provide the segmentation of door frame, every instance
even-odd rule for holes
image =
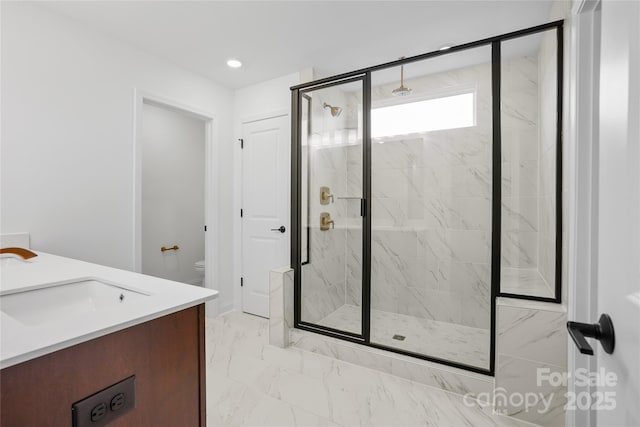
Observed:
[[[205,222],[207,229],[205,236],[205,260],[206,266],[204,283],[206,288],[213,289],[218,289],[218,240],[211,236],[219,236],[219,227],[215,212],[215,207],[219,206],[218,177],[214,171],[214,167],[218,158],[218,149],[214,141],[214,135],[217,135],[217,125],[216,116],[212,113],[157,94],[136,88],[134,92],[133,143],[133,169],[134,173],[133,194],[133,243],[134,271],[141,274],[142,242],[142,160],[142,121],[144,104],[151,105],[169,110],[201,120],[205,127],[205,192],[204,196],[205,208]]]
[[[595,37],[599,35],[595,14],[600,5],[600,0],[578,0],[572,8],[570,22],[569,113],[568,144],[567,202],[568,254],[567,260],[568,280],[568,319],[582,322],[595,322],[597,314],[597,251],[598,193],[597,178],[598,164],[597,91],[593,85],[599,77],[599,41]],[[585,392],[591,394],[589,386],[578,387],[574,380],[576,370],[596,371],[597,355],[590,357],[581,356],[572,340],[568,340],[568,372],[572,374],[568,379],[568,393],[576,395]],[[595,411],[567,411],[566,425],[585,427],[596,426]]]
[[[234,189],[234,213],[233,217],[236,219],[234,229],[234,241],[238,242],[235,248],[234,261],[234,289],[238,289],[234,294],[234,310],[242,312],[243,308],[243,288],[240,286],[243,275],[243,261],[242,257],[243,249],[243,218],[240,217],[239,212],[243,207],[244,195],[243,191],[244,187],[244,159],[242,150],[240,140],[244,138],[243,131],[244,125],[254,122],[282,117],[287,117],[290,126],[291,118],[289,109],[280,109],[271,112],[247,116],[240,120],[239,138],[234,140],[235,144],[236,159],[234,168],[236,172],[234,182],[238,184]],[[290,173],[286,174],[287,185],[290,189]],[[291,218],[288,218],[287,228],[290,229]],[[288,206],[286,212],[290,212],[290,207]],[[288,196],[286,199],[290,203],[290,199]],[[284,266],[274,266],[274,268],[282,267]],[[286,149],[290,149],[288,143]]]

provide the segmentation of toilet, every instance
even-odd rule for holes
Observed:
[[[205,274],[205,260],[201,260],[194,263],[194,267],[199,276],[201,280],[199,284],[199,285],[204,287],[205,286],[204,282]]]

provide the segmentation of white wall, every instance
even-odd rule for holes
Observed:
[[[2,2],[2,70],[2,94],[1,227],[3,233],[29,230],[33,249],[131,270],[134,266],[133,159],[133,122],[134,88],[138,88],[215,114],[214,139],[221,161],[214,166],[218,175],[220,204],[219,216],[220,236],[212,236],[221,248],[216,287],[220,290],[219,306],[222,310],[233,305],[232,276],[234,237],[231,227],[233,188],[227,184],[233,176],[232,114],[233,92],[208,80],[51,12],[44,7],[23,2]]]
[[[290,115],[291,97],[290,87],[301,82],[301,74],[305,78],[312,75],[312,70],[306,70],[299,73],[295,73],[236,90],[234,96],[234,148],[234,200],[233,204],[234,220],[233,234],[237,236],[236,241],[240,243],[241,229],[241,221],[239,214],[241,207],[241,151],[237,139],[242,137],[242,122],[265,118],[286,113]],[[241,254],[239,245],[234,248],[235,259],[233,280],[235,292],[235,309],[241,310],[241,290],[240,286],[241,268],[240,260]],[[288,230],[291,224],[286,224]],[[283,266],[274,266],[275,269]]]
[[[142,118],[142,155],[141,222],[142,236],[141,247],[142,273],[186,283],[201,285],[202,282],[194,268],[194,263],[205,258],[204,238],[205,212],[205,121],[154,105],[144,104]],[[164,246],[168,247],[179,246],[179,250],[162,252],[160,248]]]

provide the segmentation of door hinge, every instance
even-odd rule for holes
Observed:
[[[240,216],[242,219],[243,215],[243,209],[240,209]]]
[[[241,149],[245,148],[244,147],[244,141],[241,137],[240,139],[237,140],[239,140]]]
[[[207,227],[205,224],[204,226],[204,230],[206,233],[207,229]]]
[[[240,284],[241,287],[243,287],[243,277],[241,277]]]

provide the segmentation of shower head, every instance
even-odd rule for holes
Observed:
[[[405,86],[404,85],[404,78],[403,65],[401,65],[401,73],[400,86],[392,91],[392,95],[395,96],[404,96],[409,95],[412,91],[413,90]],[[400,57],[400,59],[404,59],[404,55],[403,57]]]
[[[395,96],[404,96],[409,95],[412,91],[413,90],[401,84],[400,87],[397,88],[392,91],[392,95]]]
[[[329,108],[330,110],[330,112],[333,117],[337,117],[341,114],[342,110],[342,108],[341,107],[333,106],[330,105],[325,102],[323,105],[323,108]]]

